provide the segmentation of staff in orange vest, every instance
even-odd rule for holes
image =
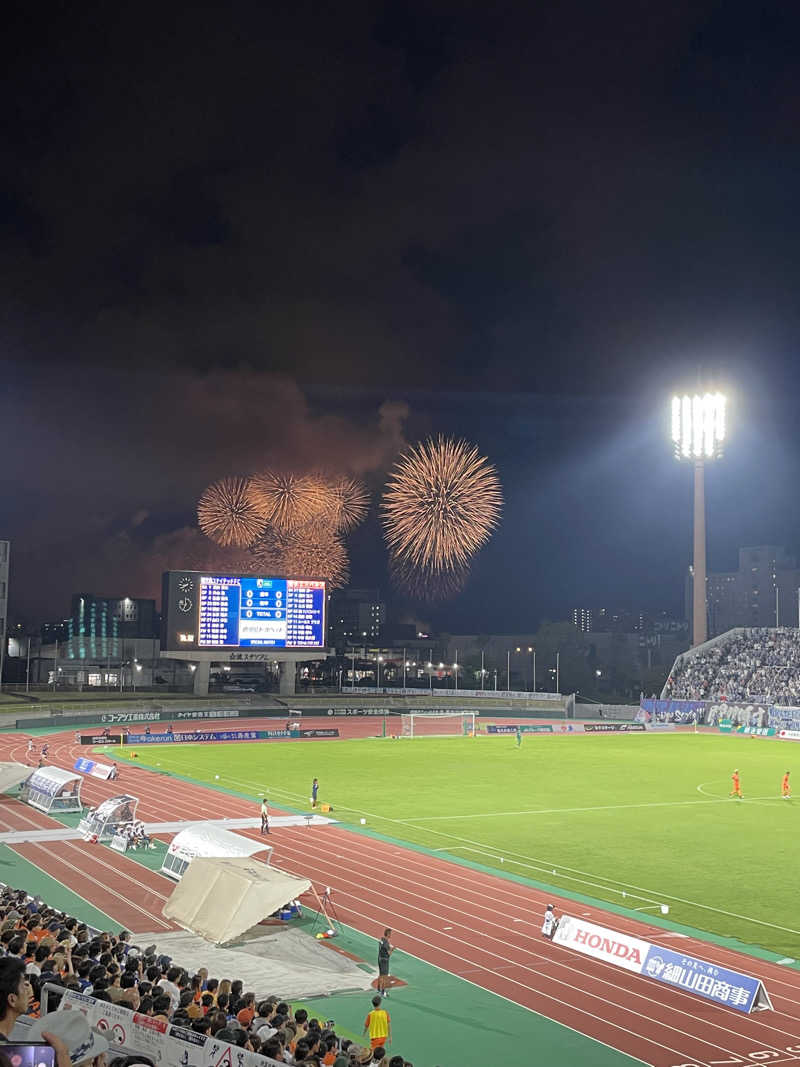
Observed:
[[[743,797],[740,786],[739,772],[736,768],[732,775],[732,779],[733,787],[730,796],[742,799]]]
[[[787,799],[791,799],[791,789],[789,781],[789,776],[790,772],[787,770],[784,775],[782,781],[782,798]]]

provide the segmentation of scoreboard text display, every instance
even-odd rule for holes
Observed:
[[[168,572],[163,575],[162,618],[162,646],[165,650],[264,649],[325,649],[326,595],[325,580],[315,579],[279,578],[255,575],[223,575],[201,572]]]

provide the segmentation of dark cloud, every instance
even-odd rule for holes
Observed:
[[[705,366],[746,391],[757,378],[777,397],[797,393],[800,326],[796,296],[798,129],[797,11],[785,4],[723,5],[714,0],[490,5],[464,0],[354,0],[352,4],[103,5],[90,1],[40,12],[16,3],[6,18],[0,100],[0,352],[6,365],[0,414],[5,512],[0,534],[14,536],[26,595],[54,611],[76,584],[121,581],[121,560],[135,574],[148,549],[163,558],[180,549],[198,492],[215,477],[273,462],[301,468],[325,459],[377,484],[404,437],[452,429],[478,441],[512,486],[529,475],[518,426],[532,420],[535,441],[557,442],[546,458],[550,470],[584,453],[648,408],[658,411],[668,388]],[[545,558],[556,535],[529,549],[522,513],[510,506],[503,527],[514,550]],[[534,573],[544,603],[559,597],[552,569]],[[493,393],[510,402],[510,416],[486,420]],[[503,582],[504,550],[478,567]],[[380,408],[421,389],[425,404]],[[621,400],[610,430],[603,420],[609,395]],[[648,582],[619,575],[621,590],[647,590]],[[514,399],[530,393],[538,398],[530,412],[515,410]],[[597,420],[575,406],[585,396],[597,405]],[[568,485],[557,504],[577,513]],[[607,554],[595,559],[609,588]],[[553,496],[535,511],[552,516]]]
[[[270,465],[304,472],[316,468],[363,477],[374,486],[403,446],[408,407],[399,401],[377,403],[354,416],[309,403],[298,385],[290,379],[247,368],[201,374],[174,368],[151,380],[146,372],[111,370],[100,376],[93,370],[53,371],[46,382],[16,375],[8,366],[5,379],[13,383],[0,400],[0,448],[4,457],[18,456],[20,464],[8,463],[0,476],[5,501],[4,532],[15,544],[15,604],[20,612],[59,610],[73,590],[125,589],[128,594],[154,595],[164,567],[223,565],[233,561],[193,528],[195,501],[205,486],[223,475],[253,472]]]

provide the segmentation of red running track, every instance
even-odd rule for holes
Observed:
[[[656,1067],[793,1062],[800,1061],[800,973],[704,942],[675,935],[641,921],[617,916],[462,866],[449,860],[378,841],[334,825],[314,828],[296,827],[274,828],[271,837],[276,865],[333,887],[340,920],[374,937],[391,925],[400,949]],[[747,1016],[571,952],[539,938],[538,922],[547,901],[591,920],[763,979],[776,1011]],[[156,931],[170,926],[159,913],[173,883],[124,857],[76,841],[13,847],[133,931]],[[138,815],[146,821],[251,816],[256,814],[255,804],[202,787],[173,780],[166,798],[163,775],[124,766],[124,787],[140,798]],[[0,804],[1,828],[54,825],[47,817],[15,802]],[[51,760],[70,768],[79,750],[68,733],[49,737]],[[92,805],[120,790],[120,786],[86,778],[82,793]],[[0,736],[2,757],[23,760],[27,738]],[[375,724],[361,720],[347,724],[353,734],[375,733]]]

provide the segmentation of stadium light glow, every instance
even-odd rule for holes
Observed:
[[[684,460],[708,460],[720,457],[726,437],[726,397],[719,392],[692,395],[672,396],[671,435],[676,458]]]
[[[727,435],[726,412],[727,401],[724,393],[707,391],[703,393],[674,395],[671,404],[671,435],[675,457],[679,460],[692,463],[694,470],[693,599],[692,626],[692,643],[696,646],[706,641],[707,632],[706,548],[704,470],[705,464],[721,456]]]

